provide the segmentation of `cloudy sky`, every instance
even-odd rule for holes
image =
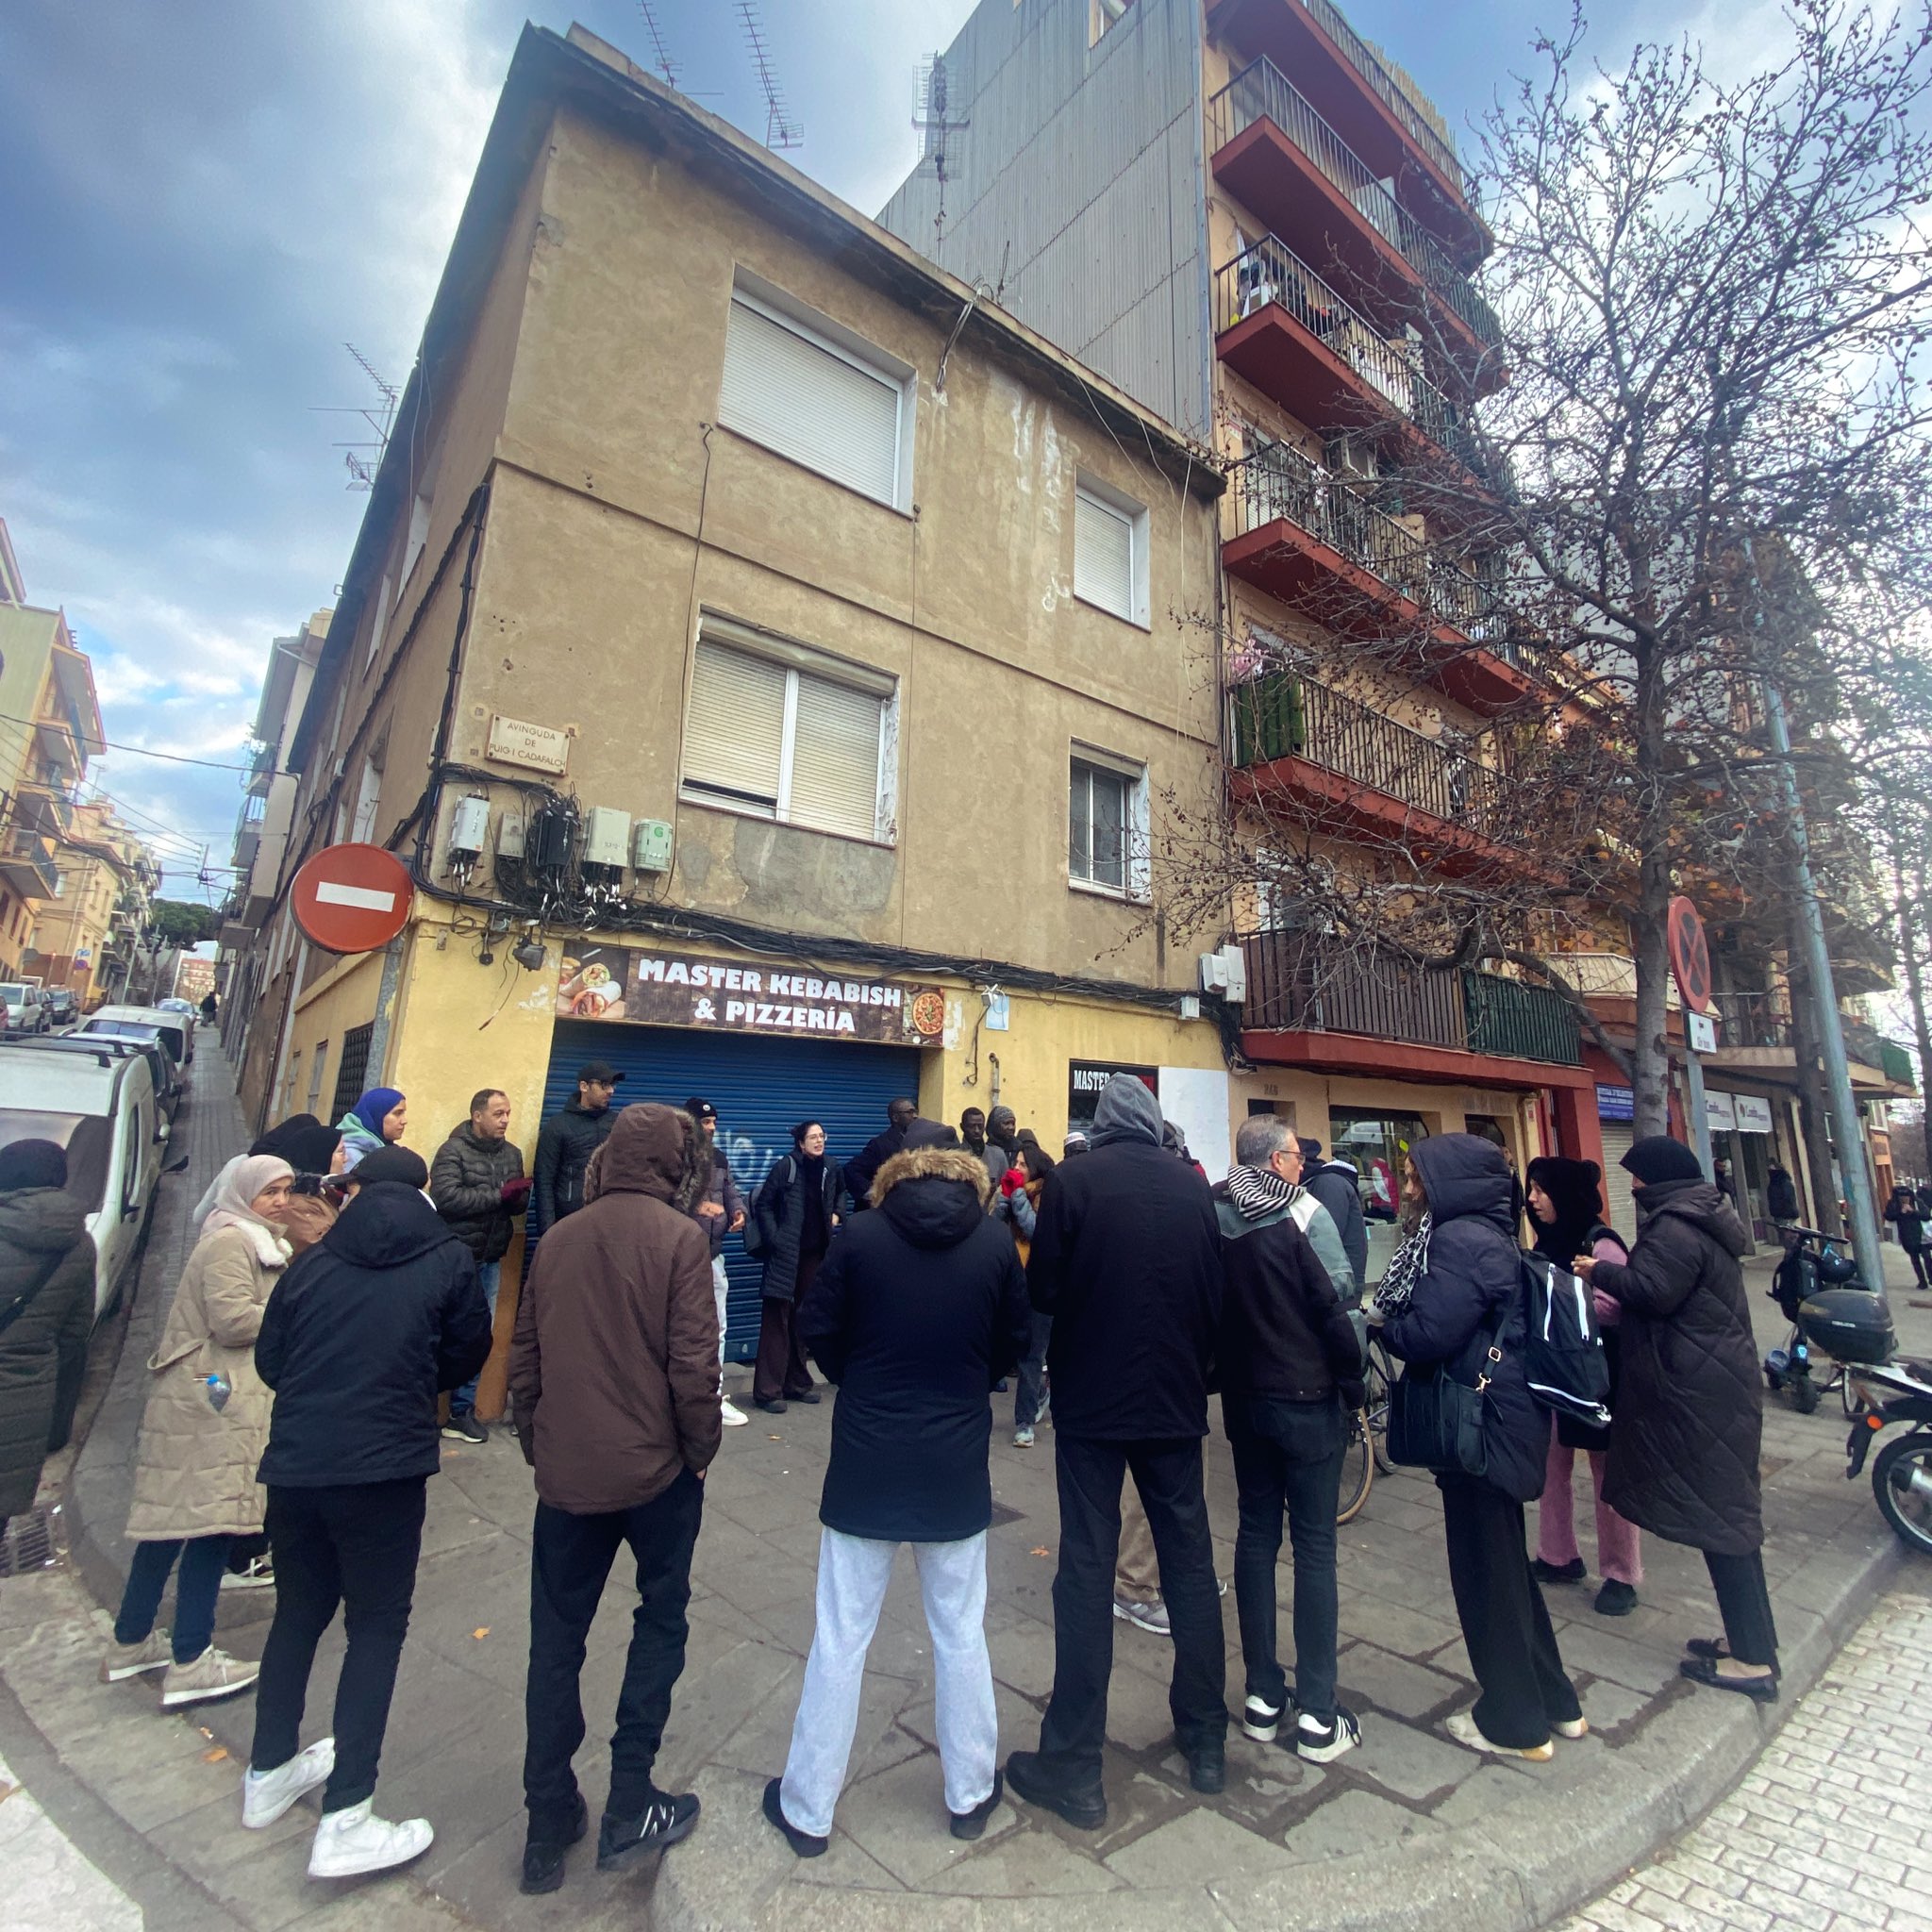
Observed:
[[[527,14],[561,31],[575,17],[648,65],[653,53],[634,0],[8,0],[0,19],[0,503],[34,602],[64,606],[93,662],[110,741],[239,763],[269,641],[332,600],[366,498],[347,490],[341,444],[366,435],[352,408],[376,399],[344,342],[401,387],[517,33]],[[774,59],[807,142],[791,158],[861,208],[874,211],[917,154],[910,122],[916,60],[951,38],[973,0],[762,0]],[[1511,66],[1524,67],[1536,27],[1567,19],[1567,0],[1487,0],[1481,8],[1420,0],[1352,0],[1351,19],[1407,65],[1460,128]],[[208,843],[225,862],[241,783],[235,774],[111,751],[96,769],[104,785],[179,856]],[[653,0],[682,86],[711,108],[761,134],[764,111],[725,0]],[[1693,9],[1663,0],[1605,0],[1594,15],[1605,49],[1685,22]],[[1698,24],[1720,43],[1758,13],[1740,4],[1698,10]],[[190,871],[170,875],[170,894],[202,897]]]

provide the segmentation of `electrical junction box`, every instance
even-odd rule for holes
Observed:
[[[633,831],[632,865],[638,872],[667,874],[672,868],[674,841],[673,827],[668,821],[638,820]]]
[[[581,863],[621,871],[626,864],[631,824],[629,814],[612,808],[591,807],[586,814]]]
[[[499,820],[495,851],[499,858],[521,860],[525,855],[525,823],[521,811],[506,809]]]
[[[473,860],[481,855],[487,841],[489,819],[489,805],[487,797],[469,794],[458,801],[452,817],[449,843],[449,856],[452,861]]]
[[[1244,1002],[1247,991],[1245,956],[1241,945],[1230,943],[1215,952],[1199,956],[1200,985],[1203,992],[1217,993],[1232,1005]]]

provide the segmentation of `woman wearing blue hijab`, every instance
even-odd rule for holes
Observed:
[[[363,1158],[384,1146],[400,1142],[406,1126],[406,1100],[401,1091],[381,1087],[366,1091],[338,1124],[345,1158],[343,1173],[350,1173]]]

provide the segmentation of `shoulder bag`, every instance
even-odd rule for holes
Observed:
[[[1502,1354],[1498,1340],[1507,1306],[1478,1334],[1487,1342],[1474,1386],[1455,1379],[1447,1363],[1432,1364],[1419,1374],[1408,1366],[1391,1388],[1386,1447],[1391,1459],[1399,1465],[1426,1469],[1434,1473],[1481,1477],[1487,1474],[1486,1392]]]

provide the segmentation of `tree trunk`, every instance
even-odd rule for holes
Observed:
[[[1800,970],[1790,974],[1792,1008],[1792,1032],[1800,1103],[1800,1115],[1811,1181],[1810,1224],[1836,1238],[1843,1233],[1833,1173],[1829,1129],[1830,1112],[1820,1060],[1809,978]]]
[[[1904,963],[1919,1062],[1922,1112],[1921,1126],[1923,1164],[1917,1178],[1932,1181],[1932,1105],[1927,1105],[1927,1087],[1932,1084],[1932,1024],[1928,1024],[1924,970],[1918,941],[1927,928],[1924,893],[1908,897],[1902,864],[1894,858],[1894,874],[1901,953]]]
[[[1667,939],[1669,874],[1660,854],[1643,861],[1641,888],[1641,908],[1635,932],[1636,1008],[1635,1039],[1631,1058],[1634,1136],[1639,1139],[1667,1133],[1669,1064],[1667,1030],[1667,1000],[1670,979]]]

